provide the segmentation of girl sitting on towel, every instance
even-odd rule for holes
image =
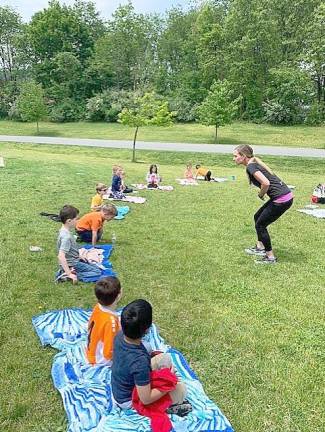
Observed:
[[[184,178],[189,182],[193,182],[195,181],[192,169],[192,164],[193,163],[189,162],[186,167],[184,174]]]
[[[149,168],[149,172],[148,172],[146,177],[147,185],[148,188],[158,188],[159,184],[162,180],[160,176],[158,174],[158,169],[156,164],[152,164]]]

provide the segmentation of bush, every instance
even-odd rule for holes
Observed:
[[[53,122],[60,122],[58,123],[66,122],[70,122],[77,121],[83,118],[84,114],[84,107],[77,102],[71,99],[66,99],[54,105],[50,110],[49,119]]]
[[[194,104],[185,99],[176,96],[176,97],[169,99],[169,104],[170,110],[176,112],[176,116],[175,117],[176,121],[183,122],[191,122],[195,121],[196,117],[196,112],[199,105],[200,104]]]
[[[265,121],[277,124],[298,124],[303,122],[307,116],[307,112],[313,97],[313,90],[310,76],[304,71],[294,67],[281,66],[281,67],[270,70],[270,81],[266,96],[267,100],[263,104],[265,115]]]
[[[11,105],[7,113],[10,120],[19,121],[23,121],[23,120],[16,101],[14,101]]]
[[[264,120],[265,121],[272,124],[289,124],[294,123],[294,117],[289,107],[285,107],[276,101],[268,101],[263,103],[264,113],[265,111]]]
[[[14,112],[16,109],[15,105],[15,101],[18,92],[14,84],[8,84],[0,88],[0,118],[5,118],[9,116],[9,112],[13,112],[12,113],[14,116],[19,113]],[[19,118],[17,118],[11,117],[16,120]],[[18,119],[21,120],[21,118]]]
[[[307,125],[314,126],[319,125],[323,123],[325,118],[324,114],[325,112],[325,107],[320,104],[316,103],[314,103],[310,108],[305,119],[304,123]]]
[[[106,109],[104,99],[99,95],[98,95],[88,99],[86,106],[86,119],[92,121],[101,121],[105,119],[105,113]]]
[[[117,91],[111,91],[107,90],[103,92],[89,99],[88,99],[86,107],[86,118],[91,121],[99,121],[104,120],[108,122],[117,122],[118,118],[118,114],[122,111],[123,108],[132,108],[134,105],[134,99],[138,96],[138,92],[131,92],[123,90]]]

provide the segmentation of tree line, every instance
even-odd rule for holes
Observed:
[[[34,14],[28,23],[24,23],[19,13],[10,7],[0,7],[0,117],[25,120],[20,99],[22,93],[32,96],[38,92],[45,101],[45,112],[50,120],[59,122],[80,120],[116,122],[125,108],[132,110],[134,103],[148,93],[157,95],[157,98],[168,102],[168,106],[177,121],[186,122],[197,120],[218,126],[214,117],[218,116],[218,122],[233,117],[260,122],[264,121],[276,124],[321,124],[325,117],[325,5],[322,0],[210,0],[197,2],[187,10],[175,6],[163,15],[136,13],[132,3],[118,7],[109,20],[104,21],[92,2],[77,0],[71,7],[52,0],[46,8]]]

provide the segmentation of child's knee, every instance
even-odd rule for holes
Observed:
[[[178,382],[175,389],[170,394],[173,404],[179,404],[183,402],[186,398],[187,390],[186,385],[182,382]]]
[[[157,370],[165,368],[169,368],[170,370],[173,366],[172,361],[170,354],[166,353],[162,353],[155,356],[151,359],[151,366],[152,370]]]

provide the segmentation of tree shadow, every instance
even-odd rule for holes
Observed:
[[[32,135],[32,136],[49,137],[62,137],[62,136],[58,131],[54,130],[50,130],[42,131],[42,130],[37,133],[36,130]]]

